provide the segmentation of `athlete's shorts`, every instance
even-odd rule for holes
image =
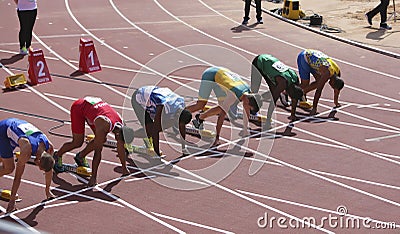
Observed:
[[[0,135],[0,140],[1,144],[0,145],[0,157],[3,158],[12,158],[14,157],[13,153],[14,147],[13,148],[9,142],[10,141],[8,137],[5,135],[4,137],[3,133],[1,137]]]
[[[218,71],[220,68],[215,67],[211,67],[204,71],[202,75],[202,78],[199,91],[199,100],[206,101],[208,100],[211,94],[211,91],[214,91],[215,94],[218,99],[218,100],[222,100],[226,97],[226,93],[215,81],[215,76]]]
[[[305,51],[303,51],[298,55],[297,60],[297,62],[300,78],[304,80],[310,80],[310,74],[314,73],[313,69],[311,67],[307,62],[305,58]]]
[[[12,130],[11,130],[17,139],[14,139],[14,141],[18,141],[18,139],[22,137],[28,139],[31,145],[32,155],[36,155],[38,148],[40,142],[43,142],[47,151],[49,148],[49,142],[45,134],[38,132],[33,133],[32,135],[26,136],[23,131],[17,128],[18,129]],[[0,157],[3,158],[13,158],[14,156],[13,151],[15,148],[10,144],[10,140],[7,135],[3,136],[0,136]]]

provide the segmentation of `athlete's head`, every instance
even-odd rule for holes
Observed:
[[[293,85],[289,85],[287,89],[288,94],[292,99],[296,99],[297,100],[301,99],[304,94],[302,88],[297,85],[291,84]]]
[[[334,75],[330,80],[329,82],[332,87],[333,88],[339,90],[341,90],[344,86],[344,81],[338,76]]]
[[[192,115],[190,111],[186,109],[183,109],[180,114],[179,117],[179,123],[182,123],[186,125],[187,124],[191,121],[192,117]]]
[[[40,161],[39,166],[40,169],[45,171],[46,172],[50,171],[54,167],[55,161],[51,154],[46,153],[48,152],[43,152],[40,157]]]
[[[248,93],[250,94],[246,94],[246,96],[249,102],[249,106],[251,107],[253,113],[254,111],[255,113],[259,111],[262,105],[261,95],[253,93]]]

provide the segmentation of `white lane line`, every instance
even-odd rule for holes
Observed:
[[[25,85],[29,90],[48,102],[61,110],[69,114],[69,110],[66,109],[57,103],[53,101],[47,97],[45,96],[34,88],[28,85]],[[3,68],[8,74],[13,75],[15,74],[12,72],[7,68],[3,66],[2,68]]]
[[[83,194],[73,194],[76,196],[91,200],[92,200],[107,204],[120,207],[124,207],[122,205],[114,202],[110,202],[106,200],[101,199]],[[24,183],[33,185],[38,187],[45,188],[45,185],[39,183],[24,179],[22,179],[21,182],[25,182]],[[57,191],[68,194],[73,192],[67,190],[61,189],[62,188],[51,187],[51,190]],[[5,178],[13,180],[15,178],[11,176],[5,175],[4,178]]]
[[[89,36],[86,34],[60,34],[58,35],[41,35],[40,38],[45,39],[63,38],[74,37],[78,37]]]
[[[400,156],[393,155],[379,152],[374,152],[377,154],[385,157],[389,157],[393,158],[400,159]]]
[[[326,172],[318,171],[319,170],[310,169],[310,171],[312,171],[318,174],[325,175],[338,178],[354,181],[363,183],[368,184],[379,186],[392,189],[400,190],[400,187],[392,185],[385,184],[371,181],[360,179],[352,177],[335,174]]]
[[[259,194],[238,189],[237,191],[244,194],[269,200],[280,202],[300,207],[319,211],[334,214],[341,216],[343,214],[336,210],[332,210],[314,206],[309,205],[292,201],[287,200],[273,197]],[[377,223],[388,222],[374,219],[371,218],[373,217],[366,217],[354,215],[347,213],[346,216],[347,217],[364,220],[370,220]],[[396,225],[396,227],[400,227],[400,225]]]
[[[199,181],[182,177],[180,176],[176,176],[152,170],[153,169],[158,169],[155,167],[144,170],[141,168],[140,168],[133,166],[128,165],[126,166],[130,169],[138,170],[139,171],[138,173],[134,173],[135,175],[141,173],[150,173],[155,175],[159,175],[161,176],[170,178],[183,181],[194,183],[196,184],[207,185],[206,183]],[[116,166],[120,166],[122,164],[109,161],[102,159],[101,162],[107,164]],[[76,155],[70,152],[65,153],[74,156]],[[90,160],[93,160],[93,158],[88,156],[86,158]],[[160,141],[160,143],[166,143],[168,142]],[[124,179],[127,180],[129,179]]]
[[[281,137],[290,140],[296,141],[318,145],[329,147],[341,149],[347,150],[350,149],[344,146],[334,144],[330,143],[326,143],[317,141],[304,139],[298,138],[289,137],[285,136],[283,136]],[[258,138],[255,140],[259,141],[263,140],[263,138]]]
[[[400,110],[398,109],[387,108],[379,107],[369,107],[367,108],[374,109],[384,111],[393,112],[400,113]]]
[[[129,208],[146,217],[176,232],[181,234],[185,234],[185,232],[177,228],[162,220],[132,204],[118,197],[113,194],[106,191],[99,186],[97,185],[96,184],[95,189],[96,189],[105,195],[115,200]],[[80,176],[75,174],[69,174],[77,178],[87,184],[88,182],[87,180]]]
[[[111,194],[109,194],[117,199],[115,200],[121,200],[123,204],[124,204],[132,209],[161,224],[170,229],[175,231],[179,233],[184,233],[184,232],[167,223],[166,223],[151,215],[145,212],[140,209],[135,207],[128,203],[127,203],[121,199],[118,198]],[[76,67],[67,61],[62,57],[60,56],[43,42],[40,38],[35,35],[37,34],[33,34],[36,40],[40,42],[44,47],[50,51],[51,51],[61,60],[65,63],[76,69],[78,69]],[[34,89],[30,87],[28,87],[30,90],[34,92],[40,96],[44,99],[47,100],[60,109],[69,113],[69,111],[64,108],[56,103],[52,101],[42,94]],[[118,93],[127,98],[127,96],[117,90],[106,85],[102,85],[105,87],[117,93]],[[89,75],[86,75],[93,80],[98,81],[97,79]],[[74,193],[70,193],[72,194],[68,194],[68,196],[70,196]]]
[[[235,234],[232,232],[221,229],[209,226],[202,224],[197,223],[190,221],[178,218],[169,216],[162,214],[154,212],[151,213],[155,215],[157,215],[156,216],[174,221],[190,225],[202,228],[209,230],[211,230],[217,232],[231,234]]]
[[[249,157],[239,156],[242,157],[243,157],[244,160],[254,161],[263,163],[264,164],[268,164],[276,166],[281,166],[282,168],[283,164],[282,166],[281,164],[269,161],[257,159]],[[221,153],[221,155],[215,155],[201,156],[197,156],[194,158],[199,160],[203,159],[206,159],[221,156],[230,156],[224,153]],[[235,156],[234,154],[233,156]]]
[[[77,201],[71,201],[69,202],[60,203],[51,205],[45,205],[44,208],[52,208],[62,206],[76,204],[79,202]]]
[[[151,179],[156,177],[155,175],[152,175],[148,176],[142,177],[130,179],[126,179],[125,182],[139,181],[142,180]]]
[[[400,207],[400,203],[391,200],[360,189],[351,186],[323,176],[316,173],[312,171],[286,162],[278,159],[278,158],[263,154],[255,150],[249,148],[243,145],[242,144],[241,148],[248,151],[253,152],[253,153],[261,156],[267,159],[270,159],[287,167],[304,173],[315,177],[325,181],[330,182],[334,184],[362,194],[390,204]],[[308,131],[298,129],[302,131],[307,132]],[[394,161],[399,164],[400,164],[400,162]],[[226,139],[221,138],[221,139],[226,140]]]
[[[384,136],[373,138],[366,138],[365,141],[370,142],[375,141],[379,141],[392,138],[399,137],[400,137],[400,133],[397,134]]]
[[[12,214],[10,214],[10,217],[17,222],[26,228],[33,233],[40,233],[39,231],[32,227],[28,224],[22,220],[17,217],[16,215]],[[0,207],[0,211],[4,213],[6,213],[6,208],[3,208],[1,205]]]
[[[373,103],[375,104],[371,104],[359,105],[355,108],[359,109],[366,108],[379,106],[379,103]]]

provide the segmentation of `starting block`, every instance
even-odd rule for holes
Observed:
[[[92,172],[91,168],[80,166],[75,165],[77,164],[62,164],[65,170],[66,171],[78,174],[79,175],[87,177],[91,177],[92,173]]]
[[[253,121],[262,122],[262,123],[267,122],[267,117],[263,115],[255,114],[257,115],[250,114],[249,120]],[[243,114],[242,112],[238,112],[236,115],[237,118],[242,119],[243,119]],[[203,111],[205,111],[211,108],[211,106],[207,106],[207,104],[203,109]],[[227,118],[228,120],[228,115]]]
[[[5,82],[4,80],[4,85],[6,89],[16,88],[17,86],[21,86],[27,83],[27,82],[26,78],[24,74],[17,74],[15,75],[6,77]]]
[[[153,148],[147,148],[146,146],[142,146],[128,145],[126,143],[125,148],[129,153],[137,153],[146,155],[154,157],[158,156],[154,150]],[[162,151],[160,151],[161,155],[163,155]]]
[[[186,126],[186,133],[189,134],[198,136],[203,137],[210,138],[214,138],[216,135],[216,133],[210,130],[203,129],[201,130],[191,126]]]
[[[0,194],[1,199],[8,201],[10,200],[11,196],[11,190],[6,190],[0,189],[0,192],[1,196]],[[22,200],[22,199],[19,198],[18,193],[16,196],[16,201],[18,202]]]
[[[145,146],[137,146],[130,144],[125,144],[124,146],[128,153],[136,153],[143,154],[155,157],[157,155],[154,150],[155,149],[149,148],[148,148]],[[105,143],[104,142],[104,146],[112,148],[117,148],[117,141],[113,140],[107,139]],[[94,139],[95,135],[91,134],[86,136],[86,141],[87,143]],[[162,154],[162,151],[159,152]]]
[[[306,109],[310,109],[314,106],[312,104],[306,101],[300,101],[298,105],[299,105],[300,108]]]

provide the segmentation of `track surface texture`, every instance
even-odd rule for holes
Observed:
[[[295,122],[290,134],[281,134],[288,130],[290,110],[277,104],[271,132],[260,132],[260,126],[251,122],[252,138],[240,138],[241,120],[225,121],[221,137],[222,146],[216,151],[206,150],[211,142],[188,135],[188,141],[195,143],[194,153],[177,161],[181,155],[173,131],[167,130],[162,137],[161,148],[166,156],[162,161],[134,153],[129,156],[130,176],[121,178],[121,168],[114,148],[104,148],[98,176],[98,187],[86,188],[87,180],[72,173],[61,173],[53,176],[52,190],[58,198],[44,202],[43,175],[34,165],[27,165],[18,194],[23,200],[17,204],[18,210],[9,215],[5,215],[6,201],[0,201],[0,221],[9,221],[34,232],[63,233],[212,233],[216,232],[249,233],[277,232],[316,233],[323,232],[334,233],[382,231],[395,234],[400,228],[400,151],[398,146],[400,138],[400,72],[398,59],[342,42],[290,24],[268,14],[263,14],[265,24],[241,26],[244,2],[237,0],[195,0],[191,1],[177,0],[126,1],[118,0],[56,1],[40,0],[32,47],[42,49],[53,80],[49,83],[0,93],[0,119],[15,117],[28,120],[46,133],[57,149],[69,139],[47,133],[49,129],[60,124],[59,119],[67,122],[54,132],[70,136],[69,109],[73,100],[86,96],[99,96],[116,108],[136,131],[140,128],[128,100],[134,89],[144,85],[156,85],[168,87],[186,97],[187,104],[196,100],[202,71],[210,65],[225,66],[249,79],[251,61],[257,54],[266,53],[274,55],[287,65],[297,70],[296,59],[299,52],[306,48],[318,49],[331,56],[340,66],[345,84],[340,97],[341,107],[333,111],[333,90],[327,85],[324,89],[318,108],[320,114],[313,118],[308,117],[307,111],[298,108],[299,121]],[[0,0],[1,33],[0,56],[3,67],[0,71],[2,79],[13,74],[24,73],[27,77],[28,57],[18,56],[18,23],[14,1]],[[103,71],[87,74],[77,74],[80,37],[93,40]],[[11,189],[13,174],[0,178],[0,188]],[[64,162],[71,163],[77,150],[64,155]],[[216,118],[209,118],[205,128],[213,130]],[[261,113],[266,114],[268,102],[264,102]],[[144,144],[139,136],[133,142],[138,145]],[[263,81],[261,90],[265,92],[269,89]],[[253,7],[250,13],[253,21],[255,12]],[[97,84],[93,82],[111,83],[121,85]],[[92,134],[88,127],[85,134]],[[313,92],[307,97],[312,100]],[[92,154],[87,157],[91,163]]]

